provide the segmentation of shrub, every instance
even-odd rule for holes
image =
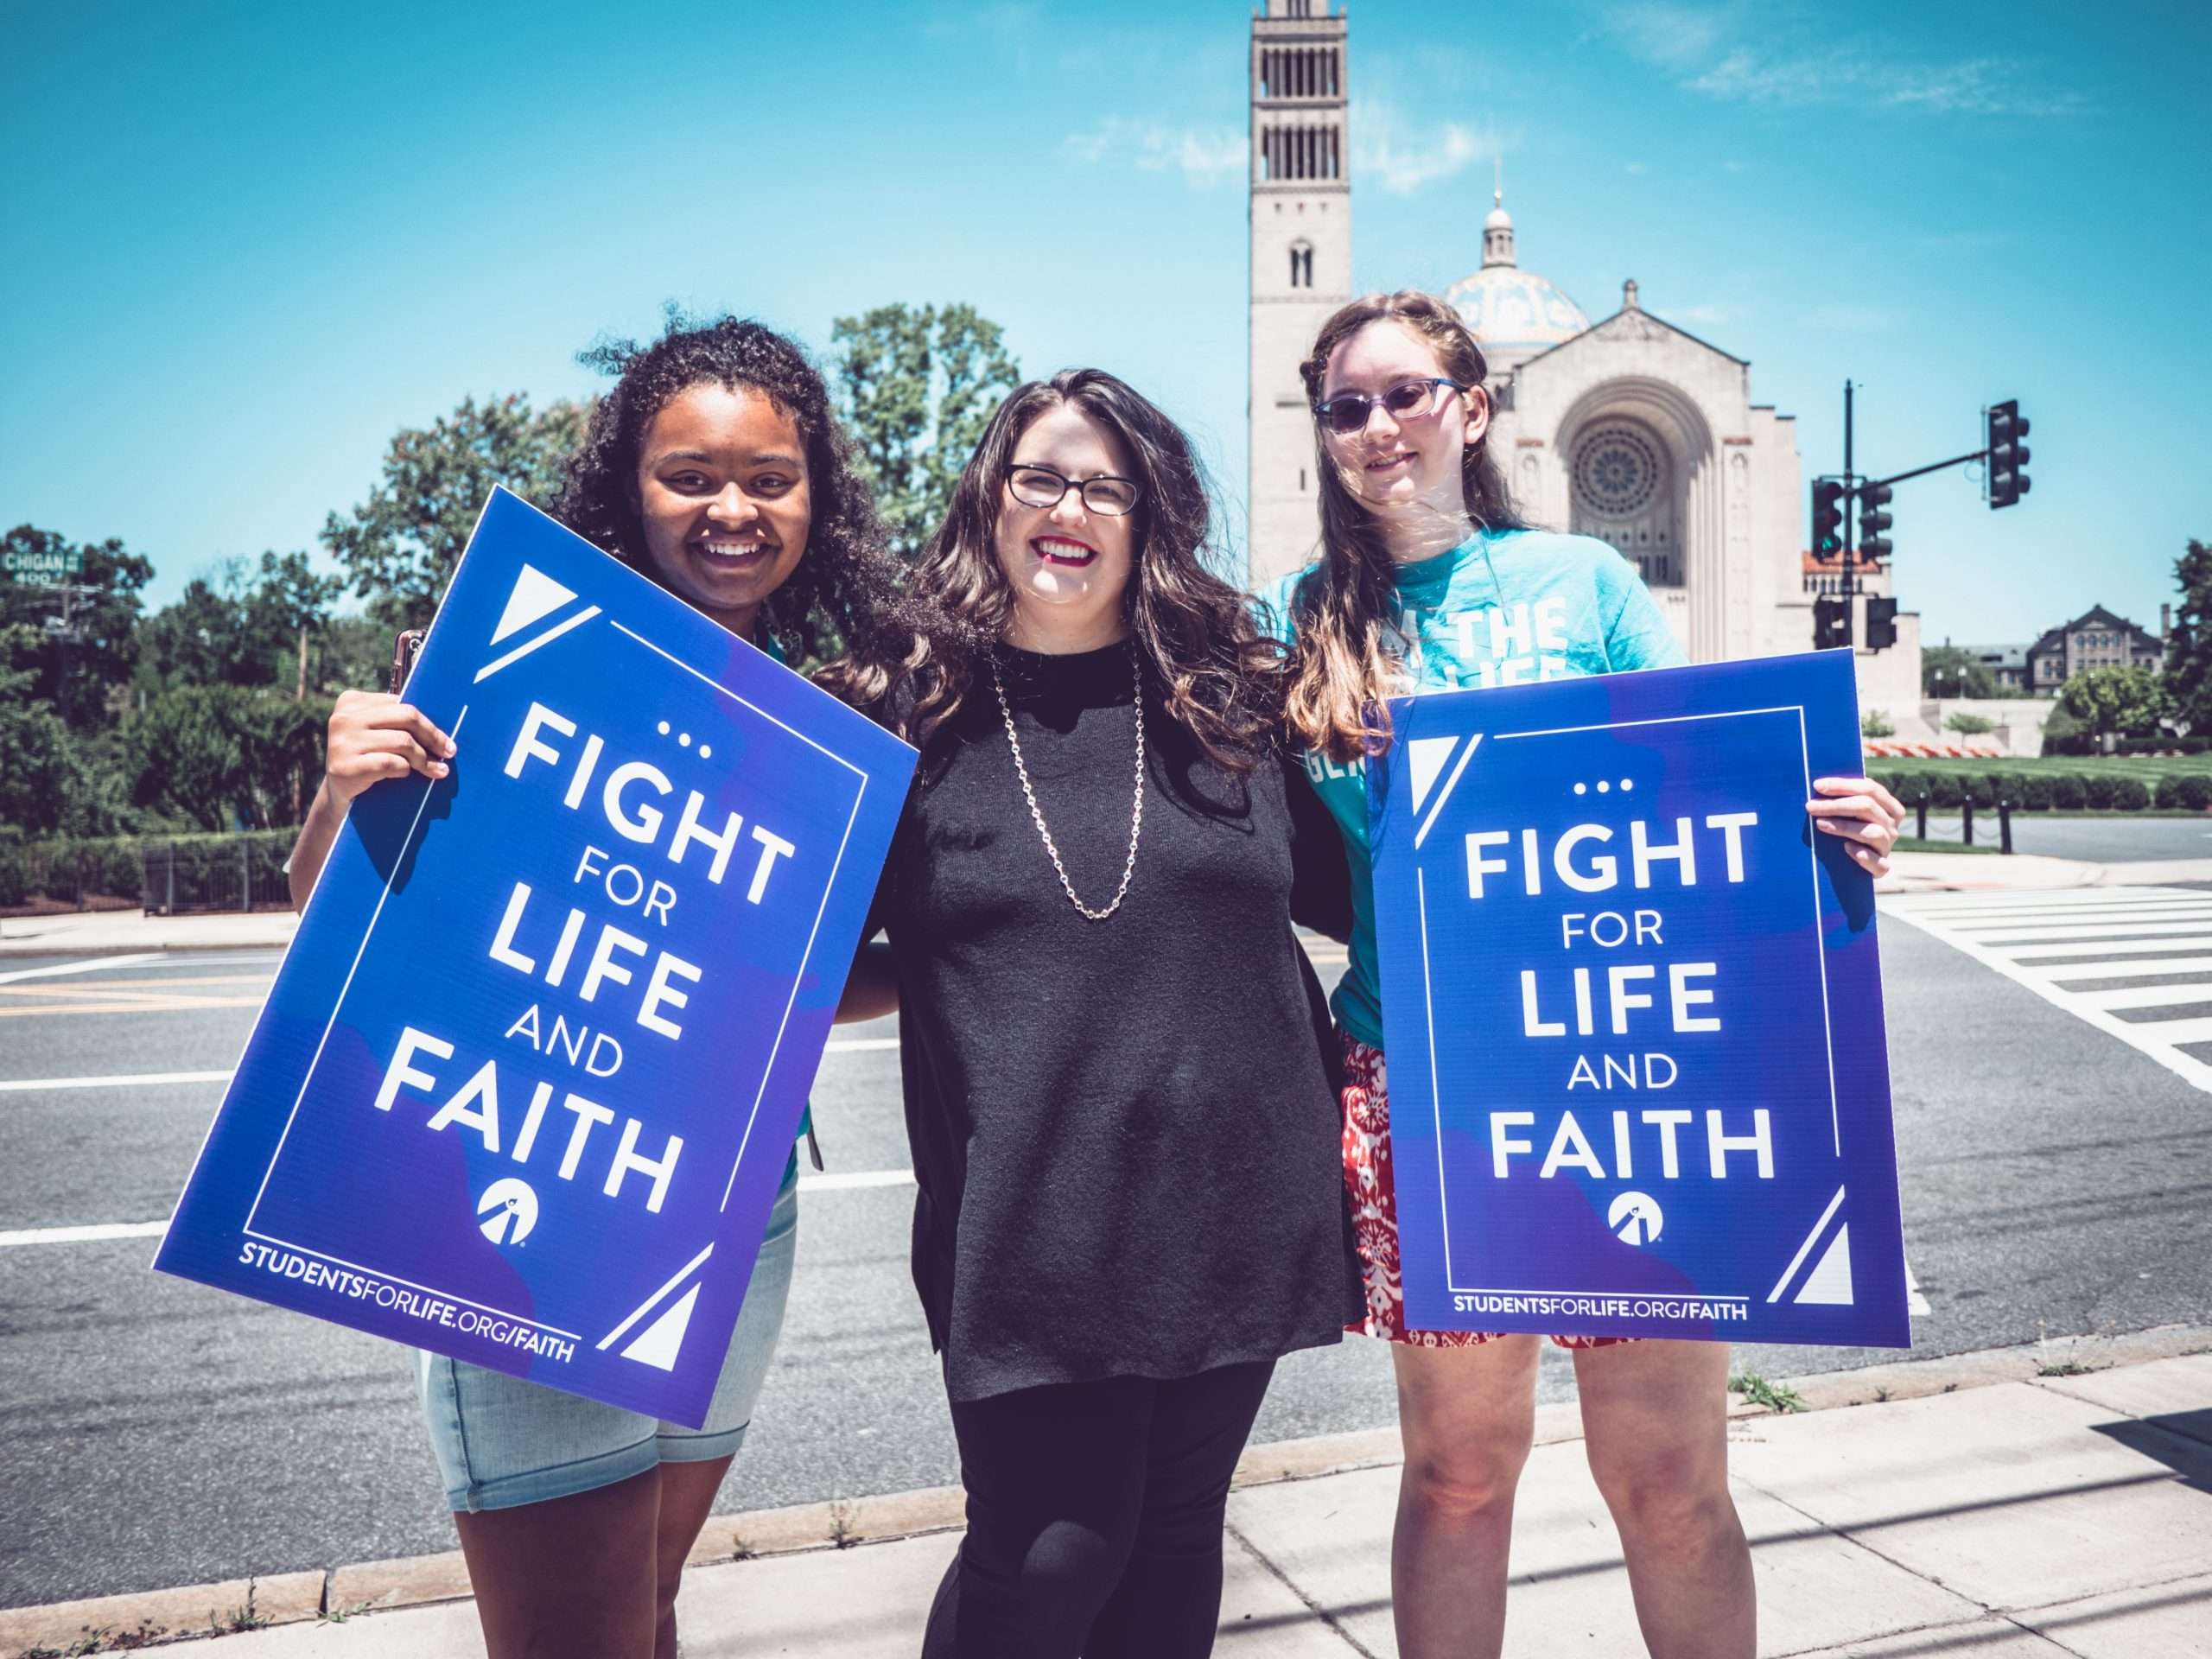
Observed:
[[[1915,804],[1922,785],[1919,779],[1909,773],[1885,769],[1869,769],[1867,774],[1872,780],[1888,789],[1910,810]]]
[[[2212,809],[2212,775],[2175,772],[2161,779],[2157,796],[2157,804],[2160,809],[2202,811]]]
[[[1988,734],[1995,729],[1995,721],[1985,716],[1967,711],[1954,711],[1944,721],[1945,729],[1963,736],[1973,736]]]
[[[2067,772],[2052,775],[2049,779],[2050,809],[2056,810],[2081,810],[2088,804],[2086,781],[2081,774]]]
[[[2092,810],[2111,810],[2114,804],[2114,785],[2118,779],[2116,774],[2101,771],[2088,773],[2084,779],[2086,805]]]
[[[1896,735],[1895,725],[1885,710],[1869,710],[1861,717],[1860,728],[1862,736],[1868,738],[1885,738]]]
[[[2112,778],[2109,805],[2113,810],[2135,811],[2149,810],[2152,802],[2152,791],[2143,779],[2133,776],[2122,775]]]
[[[88,909],[116,905],[162,908],[173,899],[177,912],[270,907],[289,905],[289,884],[281,868],[295,836],[291,830],[236,835],[192,834],[172,836],[130,836],[25,842],[0,837],[0,906],[20,906],[35,898]]]
[[[1960,778],[1955,772],[1939,771],[1926,775],[1923,780],[1926,788],[1931,809],[1944,811],[1955,810],[1960,806],[1962,797]]]
[[[2007,798],[2016,809],[2034,811],[2049,810],[2053,805],[2053,778],[2039,772],[2026,772],[2011,775],[2006,779]]]

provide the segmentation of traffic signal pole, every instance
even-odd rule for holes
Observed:
[[[1859,566],[1873,568],[1894,551],[1885,534],[1893,521],[1886,510],[1894,485],[1961,465],[1986,462],[1987,504],[1993,510],[2016,505],[2029,491],[2027,435],[2031,426],[2011,399],[1984,410],[1986,446],[1976,451],[1876,480],[1856,474],[1853,429],[1855,383],[1847,379],[1844,387],[1843,467],[1841,474],[1818,477],[1813,486],[1813,553],[1822,563],[1840,555],[1837,595],[1840,614],[1825,598],[1815,601],[1815,645],[1853,645],[1863,632],[1868,649],[1879,650],[1894,641],[1895,599],[1872,600],[1862,626],[1858,606]],[[1851,509],[1859,509],[1855,526]]]

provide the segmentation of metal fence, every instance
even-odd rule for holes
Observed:
[[[286,834],[245,834],[219,841],[147,839],[140,843],[141,901],[147,913],[162,915],[290,908],[291,898],[283,865],[291,837]]]

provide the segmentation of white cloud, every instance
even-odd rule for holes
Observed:
[[[1680,308],[1668,308],[1663,314],[1666,320],[1682,324],[1695,324],[1706,327],[1722,325],[1728,321],[1731,315],[1727,308],[1715,304],[1707,303]]]
[[[1789,28],[1769,10],[1754,10],[1739,3],[1703,6],[1630,3],[1603,10],[1598,32],[1687,88],[1720,100],[1783,107],[1849,103],[1936,113],[2051,117],[2081,113],[2091,102],[2077,91],[2049,92],[2041,87],[2037,66],[2018,60],[1984,57],[1933,62],[1906,56],[1877,38],[1825,39],[1807,27]]]
[[[1423,130],[1406,121],[1393,104],[1354,99],[1348,111],[1354,174],[1370,177],[1389,194],[1412,195],[1431,182],[1459,174],[1478,157],[1499,155],[1512,147],[1499,133],[1448,121]]]
[[[1224,127],[1205,128],[1109,116],[1089,130],[1067,135],[1062,141],[1062,154],[1081,164],[1124,162],[1145,171],[1179,171],[1193,188],[1205,188],[1246,173],[1249,143],[1244,131]]]

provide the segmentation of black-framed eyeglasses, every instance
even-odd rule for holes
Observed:
[[[1363,430],[1378,403],[1396,420],[1419,419],[1433,412],[1437,405],[1435,388],[1446,387],[1463,391],[1468,390],[1465,385],[1446,377],[1427,377],[1401,381],[1377,395],[1349,391],[1311,405],[1316,418],[1326,429],[1343,436]]]
[[[1087,510],[1104,516],[1124,516],[1132,511],[1141,497],[1141,486],[1135,481],[1111,475],[1102,475],[1078,481],[1042,466],[1016,465],[1008,469],[1007,484],[1016,500],[1032,507],[1048,509],[1057,507],[1071,488],[1077,490]]]

